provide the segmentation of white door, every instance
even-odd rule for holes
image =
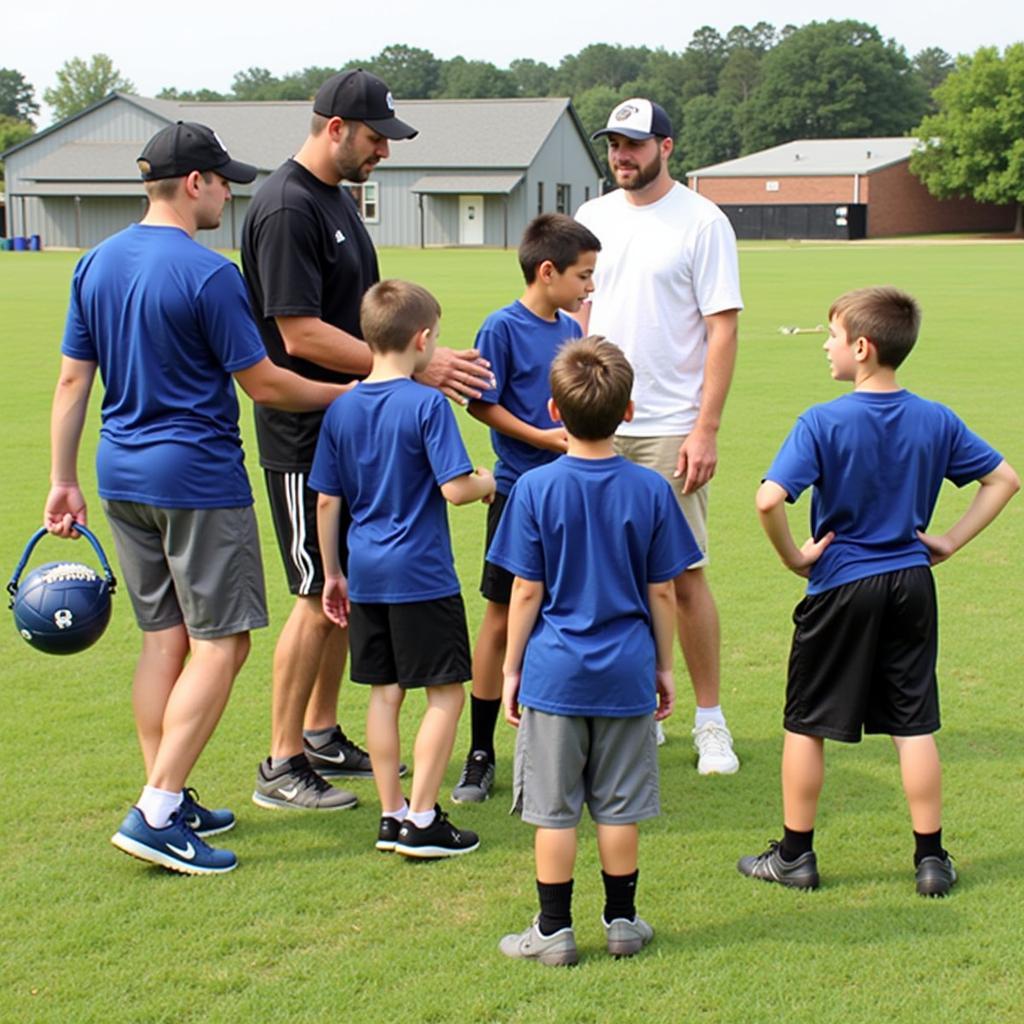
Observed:
[[[484,241],[484,200],[482,195],[459,195],[459,202],[459,245],[482,245]]]

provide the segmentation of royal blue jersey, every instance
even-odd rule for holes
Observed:
[[[308,484],[315,491],[345,498],[350,510],[348,580],[350,598],[361,603],[410,603],[455,595],[460,591],[451,548],[446,503],[439,486],[473,470],[451,408],[440,392],[406,378],[362,384],[335,400],[325,415]]]
[[[547,403],[551,393],[549,378],[551,364],[559,348],[567,341],[580,337],[582,332],[577,320],[558,310],[554,322],[542,319],[517,300],[490,315],[479,330],[474,346],[491,365],[497,386],[483,393],[479,401],[489,404],[497,404],[530,425],[542,429],[551,429],[558,425],[548,416]],[[492,446],[497,458],[494,472],[498,493],[508,494],[513,484],[524,472],[553,461],[560,453],[536,447],[491,429]]]
[[[915,533],[927,530],[944,478],[961,487],[991,472],[1003,460],[1000,454],[966,427],[949,408],[902,390],[890,392],[857,391],[810,409],[800,416],[765,476],[782,487],[791,503],[808,487],[813,487],[810,518],[813,537],[818,538],[833,530],[836,536],[811,569],[807,593],[815,594],[855,580],[900,569],[931,564],[929,552]]]
[[[670,580],[703,557],[679,509],[670,485],[654,471],[617,457],[595,460],[562,455],[553,463],[524,474],[514,487],[486,558],[518,576],[545,584],[542,606],[525,651],[519,701],[525,706],[553,714],[628,718],[652,712],[656,706],[655,649],[648,599],[648,584]]]
[[[253,503],[244,463],[238,423],[239,407],[231,374],[256,364],[266,353],[251,314],[240,272],[224,257],[200,245],[180,228],[135,224],[106,240],[79,260],[73,279],[62,352],[70,358],[97,362],[104,386],[97,463],[99,493],[103,498],[179,508],[240,507]]]

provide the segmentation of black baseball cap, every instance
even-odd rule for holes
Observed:
[[[340,73],[329,78],[319,89],[314,100],[313,112],[327,118],[334,117],[362,121],[379,134],[390,140],[404,140],[414,138],[419,132],[395,115],[393,97],[386,84],[378,77],[361,69],[357,69]]]
[[[640,98],[631,98],[622,102],[615,107],[609,116],[606,127],[595,132],[591,136],[592,141],[604,135],[619,134],[634,140],[643,140],[656,136],[673,138],[671,122],[665,110],[658,104],[648,99]]]
[[[137,161],[144,182],[185,176],[194,171],[205,172],[213,170],[229,181],[244,184],[252,182],[257,174],[257,167],[231,159],[222,141],[212,129],[199,123],[179,121],[164,128],[149,140]]]

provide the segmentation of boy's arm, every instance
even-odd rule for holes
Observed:
[[[785,489],[773,481],[767,480],[760,485],[756,498],[756,505],[761,524],[785,566],[798,575],[805,578],[809,576],[811,568],[834,538],[834,532],[830,531],[817,541],[810,537],[801,547],[797,547],[791,533],[784,505],[787,495]]]
[[[51,413],[51,486],[44,509],[44,524],[50,532],[63,537],[79,536],[71,529],[74,521],[87,522],[86,502],[79,486],[77,475],[77,457],[97,363],[63,356],[58,382],[54,395]]]
[[[516,575],[513,584],[509,606],[506,649],[503,667],[504,682],[502,696],[504,715],[509,724],[518,727],[520,720],[518,699],[521,668],[527,642],[537,620],[544,593],[543,581],[528,580]]]
[[[492,502],[495,491],[495,481],[492,473],[486,467],[477,467],[473,473],[465,474],[447,481],[440,487],[442,494],[447,501],[454,505],[465,505],[481,499],[486,505]]]
[[[676,613],[675,585],[673,579],[661,582],[648,584],[648,603],[650,608],[656,652],[656,685],[658,696],[658,707],[655,713],[656,720],[661,721],[672,713],[676,695],[672,663],[673,659]]]
[[[470,401],[468,410],[472,416],[489,427],[505,435],[538,448],[564,453],[567,449],[568,436],[564,428],[560,426],[544,429],[533,426],[516,416],[501,405],[478,401]]]
[[[978,490],[964,514],[944,534],[938,535],[918,531],[918,536],[931,553],[931,564],[936,565],[948,559],[976,536],[991,523],[1020,488],[1019,476],[1004,459],[994,470],[980,478]]]
[[[339,385],[310,380],[274,364],[266,357],[256,363],[233,374],[234,378],[251,399],[256,403],[289,412],[317,411],[326,407],[336,398],[352,388],[354,384]]]
[[[341,571],[339,549],[341,506],[340,497],[319,493],[317,503],[317,515],[318,537],[325,578],[322,594],[322,606],[326,617],[341,628],[347,626],[349,609],[347,581]]]

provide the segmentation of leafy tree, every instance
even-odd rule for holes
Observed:
[[[164,87],[157,94],[156,99],[208,102],[218,102],[232,99],[232,96],[223,94],[214,90],[204,88],[196,90],[179,90],[174,87]]]
[[[467,61],[460,55],[444,63],[441,73],[441,85],[439,95],[445,98],[490,98],[511,97],[517,94],[516,82],[510,71],[498,69],[493,63],[482,61]]]
[[[577,54],[564,57],[557,70],[557,88],[572,97],[599,84],[619,90],[626,83],[638,79],[644,72],[651,51],[646,47],[629,47],[600,43],[586,46]]]
[[[0,114],[0,153],[29,137],[34,133],[34,126],[28,121],[5,114]],[[4,179],[3,162],[0,160],[0,188],[2,188]]]
[[[916,54],[912,61],[912,65],[922,84],[929,95],[928,104],[926,112],[932,115],[938,111],[937,103],[931,94],[946,78],[955,66],[952,57],[945,51],[937,47],[929,47]]]
[[[735,105],[721,96],[696,96],[683,107],[682,127],[677,136],[676,145],[670,165],[676,178],[682,179],[686,171],[732,158],[738,155],[740,142],[735,120]]]
[[[682,57],[684,68],[684,79],[682,97],[683,102],[699,95],[713,95],[717,89],[718,79],[727,58],[727,48],[725,40],[715,29],[709,26],[704,26],[695,31]]]
[[[22,74],[15,69],[0,68],[0,116],[13,118],[31,124],[33,118],[39,111],[39,104],[35,101],[33,86],[27,82]]]
[[[236,72],[232,81],[232,99],[249,101],[279,99],[277,93],[280,87],[280,80],[266,68],[254,66],[247,69]]]
[[[1024,42],[1008,46],[1001,57],[996,47],[981,48],[972,56],[961,56],[945,81],[934,91],[939,113],[924,118],[914,133],[923,141],[923,149],[911,156],[910,168],[932,194],[941,197],[971,196],[981,202],[1017,205],[1016,233],[1024,233]]]
[[[732,50],[725,62],[718,77],[718,95],[729,104],[735,106],[745,102],[751,98],[761,78],[761,55],[754,49],[743,47]]]
[[[543,62],[538,62],[531,59],[518,59],[512,61],[509,69],[516,83],[518,95],[528,97],[553,95],[556,73],[554,68]]]
[[[778,40],[777,30],[769,23],[763,21],[756,23],[751,30],[742,25],[735,26],[725,35],[725,45],[728,52],[732,52],[738,49],[750,50],[757,54],[762,55],[775,46]]]
[[[44,90],[43,100],[53,108],[56,120],[62,120],[84,109],[115,91],[132,93],[136,90],[132,82],[121,75],[108,55],[98,52],[87,62],[77,57],[68,60],[57,73],[57,86]]]
[[[873,26],[851,20],[811,23],[786,35],[763,59],[761,82],[751,100],[743,128],[743,149],[747,152],[799,138],[822,138],[904,134],[919,121],[926,104],[925,92],[902,47],[892,40],[884,41]]]
[[[443,62],[428,50],[400,44],[394,44],[386,47],[365,63],[351,62],[350,67],[361,66],[382,78],[388,85],[394,96],[399,99],[418,99],[429,98],[437,94],[441,86],[441,77]]]

